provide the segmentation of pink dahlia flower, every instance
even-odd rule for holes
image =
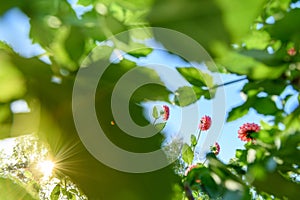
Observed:
[[[200,121],[199,128],[200,130],[205,131],[209,129],[211,125],[212,121],[210,117],[206,115],[202,117]]]
[[[169,119],[170,111],[169,107],[165,105],[164,104],[163,109],[164,109],[163,120],[167,121]]]
[[[255,140],[255,139],[252,134],[253,133],[259,132],[260,130],[260,126],[254,123],[246,123],[244,124],[239,128],[238,133],[238,139],[239,137],[242,141],[246,141],[247,142]]]

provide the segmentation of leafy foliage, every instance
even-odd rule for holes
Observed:
[[[5,42],[0,42],[0,137],[4,138],[16,136],[14,130],[19,127],[18,135],[34,132],[41,141],[49,146],[49,150],[54,157],[59,158],[58,181],[54,183],[49,199],[74,199],[78,196],[94,199],[157,199],[167,200],[184,192],[187,199],[268,199],[281,198],[296,199],[300,194],[299,178],[300,110],[299,106],[300,72],[299,63],[300,59],[299,8],[294,5],[300,1],[276,0],[263,1],[259,0],[238,1],[220,0],[205,1],[189,0],[143,1],[119,0],[113,1],[79,0],[76,5],[89,6],[88,10],[79,15],[68,1],[30,0],[32,1],[10,1],[2,2],[0,12],[2,16],[12,8],[19,8],[30,20],[30,31],[29,36],[33,43],[39,44],[44,51],[42,55],[26,58],[16,53]],[[130,117],[139,125],[145,126],[150,123],[143,114],[142,101],[162,101],[184,107],[199,101],[202,97],[212,100],[216,87],[210,74],[191,67],[176,67],[177,71],[190,85],[176,88],[173,99],[171,92],[164,85],[154,70],[138,66],[138,60],[154,51],[146,45],[149,39],[161,40],[158,35],[133,28],[151,25],[173,29],[186,34],[200,43],[213,56],[220,72],[233,73],[246,76],[248,82],[241,91],[247,97],[244,103],[234,108],[228,113],[227,121],[233,121],[245,115],[251,108],[263,115],[272,117],[271,123],[261,122],[262,129],[258,134],[255,142],[245,144],[244,149],[237,149],[235,157],[228,163],[224,163],[211,153],[207,155],[207,160],[202,162],[196,160],[198,138],[192,134],[191,145],[177,141],[174,148],[181,151],[181,158],[174,164],[154,172],[139,174],[132,174],[116,171],[95,160],[80,141],[73,122],[71,105],[74,80],[84,58],[100,43],[101,47],[97,54],[89,57],[105,61],[118,56],[101,77],[95,98],[97,115],[110,140],[121,148],[135,152],[145,152],[160,149],[164,137],[161,133],[144,140],[134,138],[124,133],[118,125],[113,123],[113,115],[111,109],[111,96],[116,84],[124,74],[133,69],[140,68],[139,75],[144,79],[156,81],[162,85],[149,84],[137,89],[129,101]],[[31,157],[21,152],[30,153],[44,148],[28,149],[18,145],[13,153],[15,163],[1,162],[0,198],[19,199],[12,191],[19,190],[23,199],[39,198],[39,194],[43,192],[38,174],[28,169]],[[30,108],[30,113],[14,113],[11,107],[15,100],[24,100]],[[160,133],[166,125],[166,122],[153,123]],[[161,117],[159,110],[154,106],[152,116],[155,120]],[[182,171],[192,164],[196,164],[185,176]],[[44,55],[51,61],[46,63],[39,59]],[[114,36],[125,30],[129,31],[121,37]],[[109,38],[111,43],[105,44],[100,42]],[[293,89],[293,93],[285,94],[288,88]],[[292,110],[288,109],[290,104],[296,104]],[[129,52],[125,57],[121,52]],[[162,44],[168,49],[169,44]],[[176,174],[172,168],[177,167]],[[198,58],[198,62],[206,62]]]

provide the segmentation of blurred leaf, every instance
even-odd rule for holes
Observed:
[[[223,188],[216,184],[216,183],[212,177],[211,175],[211,171],[207,168],[204,166],[201,165],[197,167],[192,169],[188,174],[187,179],[188,183],[190,184],[193,189],[193,186],[196,190],[200,190],[202,192],[206,194],[212,199],[216,199],[222,196],[223,190]],[[197,184],[196,180],[200,180],[200,184],[199,181]]]
[[[50,196],[51,200],[58,200],[60,195],[60,191],[61,189],[60,184],[57,184],[53,189]]]
[[[207,50],[211,50],[212,44],[218,40],[226,43],[230,43],[228,31],[224,24],[223,25],[222,16],[223,14],[218,4],[214,1],[203,1],[191,0],[187,1],[177,0],[170,0],[164,1],[156,0],[153,6],[148,18],[152,26],[167,28],[178,31],[181,33],[185,34],[194,39],[200,44],[204,46]],[[183,46],[182,48],[186,49],[191,48]],[[181,47],[185,43],[180,43]],[[168,46],[165,47],[168,49]]]
[[[159,118],[160,114],[159,116],[158,110],[156,106],[153,107],[152,115],[155,119]]]
[[[201,88],[199,87],[193,86],[192,88],[194,91],[196,95],[197,99],[199,99],[203,96],[206,99],[212,99],[214,96],[216,92],[216,88],[210,90]]]
[[[280,20],[279,20],[274,24],[267,26],[267,29],[265,30],[269,31],[270,34],[272,38],[276,38],[281,40],[284,41],[294,41],[299,43],[299,39],[300,30],[299,26],[300,10],[299,8],[295,9],[291,9],[289,12],[285,13],[285,16]]]
[[[259,192],[263,191],[264,192],[275,195],[276,197],[283,198],[285,197],[289,199],[296,199],[294,198],[300,195],[300,185],[291,182],[286,179],[282,176],[277,171],[269,173],[262,169],[264,174],[264,178],[261,179],[259,178],[254,179],[253,184]],[[258,171],[259,170],[255,171],[258,172]]]
[[[176,67],[177,71],[191,84],[195,86],[200,87],[204,86],[210,88],[213,86],[213,80],[211,76],[209,74],[205,73],[198,69],[193,67]]]
[[[165,126],[166,126],[166,122],[164,123],[159,123],[155,124],[155,128],[159,131],[162,131]]]
[[[191,137],[191,144],[192,146],[196,146],[197,145],[197,141],[196,136],[192,134]]]
[[[17,199],[28,200],[34,200],[38,198],[36,197],[35,199],[34,197],[30,195],[29,191],[26,191],[25,187],[23,187],[14,181],[0,177],[0,199],[7,200],[13,200]]]
[[[278,110],[275,103],[271,98],[265,97],[257,97],[254,102],[253,107],[254,108],[261,114],[267,115],[271,115],[275,114]]]
[[[246,83],[243,88],[242,91],[246,93],[251,90],[255,90],[260,91],[260,89],[262,89],[261,91],[263,91],[269,94],[270,95],[279,95],[282,93],[286,86],[286,81],[281,79],[277,79],[275,80],[266,80],[251,82]]]
[[[300,165],[300,159],[298,155],[299,155],[300,151],[300,133],[299,131],[291,135],[289,135],[282,139],[281,141],[282,143],[280,149],[274,153],[274,155],[279,157],[283,160],[285,164],[289,164],[291,166],[295,165]]]
[[[70,59],[77,63],[79,63],[80,59],[83,55],[85,48],[85,39],[81,29],[77,27],[72,27],[68,36],[65,41],[65,48],[69,55]]]
[[[288,66],[284,65],[273,67],[268,66],[263,63],[256,60],[252,57],[240,54],[236,52],[229,51],[221,47],[217,50],[219,51],[219,55],[221,55],[221,58],[217,59],[218,60],[216,61],[225,66],[227,70],[231,72],[243,75],[247,75],[250,78],[255,80],[272,79],[277,79],[283,74],[287,67]],[[226,55],[227,56],[222,56],[222,55]]]
[[[138,47],[136,44],[134,48],[136,48],[138,49],[135,49],[131,51],[128,52],[128,54],[138,58],[140,57],[144,57],[151,53],[152,52],[152,48],[147,48],[146,46],[142,45],[139,46],[140,48],[137,48]]]
[[[242,117],[248,113],[249,109],[249,104],[247,103],[245,103],[241,105],[233,108],[231,110],[228,114],[227,118],[227,122],[230,122]]]
[[[14,64],[10,62],[9,58],[1,51],[0,52],[0,102],[6,102],[19,98],[23,95],[25,94],[26,88],[24,85],[25,81],[21,73],[17,69],[14,65]]]
[[[1,123],[5,121],[11,116],[11,112],[9,104],[0,104],[0,123]]]
[[[256,61],[260,62],[266,65],[274,68],[277,67],[281,67],[286,66],[286,62],[288,61],[286,56],[286,52],[285,48],[280,48],[275,52],[272,54],[271,54],[266,50],[250,49],[248,50],[244,49],[239,51],[240,54],[246,56],[253,58]]]
[[[243,165],[247,165],[247,150],[245,150],[237,149],[235,155],[235,157],[239,160],[237,161]]]
[[[264,31],[252,30],[249,35],[247,35],[244,41],[245,44],[247,49],[255,49],[264,50],[269,45],[270,41],[270,37],[268,33],[269,32]]]
[[[78,0],[77,4],[84,5],[82,6],[87,6],[93,3],[95,1],[93,0]]]
[[[233,42],[237,41],[249,32],[249,28],[252,24],[253,22],[259,15],[263,9],[263,5],[264,5],[266,1],[264,0],[260,0],[246,1],[242,2],[238,0],[216,0],[217,3],[221,10],[222,10],[224,23],[227,29],[230,33],[233,39]],[[240,22],[243,21],[243,23]]]
[[[274,144],[274,140],[275,138],[273,134],[271,134],[271,131],[260,130],[259,134],[257,134],[259,140],[260,140],[265,143],[270,144]]]
[[[300,107],[297,107],[295,110],[286,117],[283,120],[285,127],[286,125],[286,130],[287,132],[292,131],[292,132],[296,131],[300,131],[300,122],[299,124],[300,118]]]
[[[182,158],[186,163],[190,165],[192,162],[194,158],[194,153],[189,145],[185,143],[182,148]]]
[[[178,105],[184,107],[196,102],[198,99],[194,90],[193,89],[193,88],[186,86],[185,86],[178,88],[175,92],[175,100],[174,98],[176,105]]]
[[[112,16],[121,22],[123,22],[125,18],[125,11],[121,6],[114,2],[110,4],[109,9],[110,12]]]

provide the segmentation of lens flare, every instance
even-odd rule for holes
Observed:
[[[54,167],[55,166],[53,162],[49,160],[46,160],[39,162],[37,166],[39,171],[43,174],[44,178],[48,178],[48,177],[52,176],[52,172]]]

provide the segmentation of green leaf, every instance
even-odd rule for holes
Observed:
[[[163,123],[159,123],[155,124],[155,128],[160,131],[165,127],[166,123],[167,122]]]
[[[78,0],[77,4],[79,4],[85,6],[91,5],[94,1],[95,0]]]
[[[271,98],[267,97],[264,97],[260,98],[256,98],[252,107],[257,110],[260,114],[268,115],[272,115],[276,113],[278,110],[275,103]]]
[[[247,163],[247,150],[245,150],[237,149],[235,155],[235,156],[242,165],[246,165]]]
[[[144,57],[151,53],[153,50],[152,48],[148,48],[144,47],[142,48],[136,49],[128,52],[128,54],[138,58],[140,57]]]
[[[213,79],[209,74],[205,73],[198,69],[193,67],[176,67],[177,71],[192,85],[200,87],[205,86],[209,88],[211,88],[213,85]]]
[[[269,94],[270,95],[279,95],[282,93],[286,86],[286,82],[285,80],[277,79],[275,80],[265,80],[253,82],[249,82],[245,84],[242,90],[242,91],[246,93],[251,90],[263,91]]]
[[[10,179],[7,179],[0,177],[0,199],[7,200],[21,199],[24,200],[33,200],[37,199],[37,195],[35,199],[30,193],[30,189],[29,187],[27,191],[26,189],[26,185],[22,185],[25,187],[22,187],[21,185]]]
[[[196,136],[192,134],[191,137],[191,144],[192,146],[196,146],[197,144],[197,140]]]
[[[274,142],[274,136],[271,132],[271,131],[260,130],[259,133],[258,135],[257,133],[257,138],[263,142],[269,144],[273,144]]]
[[[284,73],[288,66],[284,64],[276,66],[269,66],[260,61],[255,58],[253,58],[254,56],[243,55],[241,54],[246,54],[250,52],[255,52],[252,50],[248,51],[244,51],[240,53],[231,51],[221,46],[218,46],[217,50],[219,55],[219,58],[215,60],[224,66],[228,71],[239,74],[243,75],[247,75],[250,78],[254,80],[277,79]],[[259,55],[258,52],[257,55]]]
[[[185,86],[178,88],[175,92],[175,101],[176,105],[183,106],[181,107],[187,106],[191,104],[196,102],[198,99],[195,92],[192,87]]]
[[[270,40],[270,36],[269,36],[268,32],[264,31],[253,30],[249,35],[247,35],[245,40],[244,41],[245,44],[247,49],[257,49],[262,50],[266,49],[266,48],[269,44]]]
[[[266,1],[262,0],[258,0],[246,1],[241,2],[240,0],[216,0],[217,3],[221,10],[222,10],[224,23],[231,35],[233,39],[233,42],[236,42],[249,32],[249,28],[261,12],[263,10],[264,6],[263,6]],[[243,23],[240,22],[242,21]]]
[[[291,9],[290,12],[287,12],[284,17],[280,20],[278,20],[275,24],[271,25],[268,26],[267,29],[272,37],[275,38],[279,39],[283,41],[290,41],[290,40],[299,42],[299,35],[300,29],[298,25],[294,25],[299,23],[300,13],[300,9]]]
[[[216,89],[213,89],[209,90],[194,86],[192,88],[194,91],[196,95],[197,99],[199,99],[203,96],[204,98],[210,100],[208,99],[212,99],[215,95]]]
[[[207,49],[211,48],[213,43],[217,40],[228,43],[230,43],[228,31],[223,23],[222,18],[223,14],[215,1],[204,1],[192,0],[188,1],[176,0],[171,1],[155,1],[148,18],[152,26],[168,28],[174,30],[178,31],[191,37],[196,40]],[[168,45],[162,44],[168,49],[170,45],[177,45],[176,43],[181,46],[185,44],[174,40]],[[192,47],[186,46],[181,48],[188,49]]]
[[[125,12],[123,8],[121,7],[123,6],[121,6],[116,3],[112,3],[109,8],[109,10],[112,16],[121,22],[124,21],[125,17]]]
[[[249,106],[245,103],[232,109],[228,114],[227,118],[227,122],[230,122],[242,117],[247,114],[249,110]]]
[[[19,98],[25,94],[26,89],[25,85],[25,81],[22,75],[19,70],[18,71],[14,64],[9,61],[4,53],[0,52],[0,102],[6,102]]]
[[[82,57],[85,49],[85,39],[81,29],[77,27],[72,27],[69,34],[64,43],[65,44],[65,48],[69,55],[70,59],[71,59],[79,65],[80,58]]]
[[[182,148],[182,158],[186,163],[190,165],[192,162],[194,158],[194,153],[189,145],[185,143]]]
[[[152,115],[155,119],[159,118],[160,115],[159,114],[158,110],[156,106],[153,107]]]
[[[52,191],[50,197],[51,200],[58,200],[60,195],[61,188],[60,184],[57,184]]]

